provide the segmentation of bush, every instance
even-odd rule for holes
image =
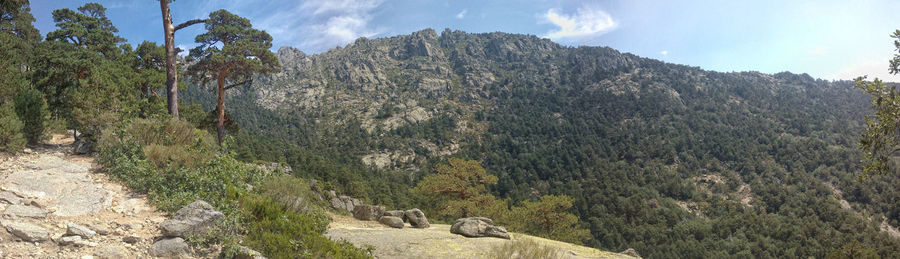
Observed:
[[[20,150],[24,147],[26,140],[22,132],[24,125],[17,117],[11,104],[10,103],[6,103],[0,106],[0,152],[15,152]]]
[[[45,138],[45,124],[49,117],[49,112],[48,107],[40,91],[29,87],[22,87],[15,98],[15,109],[18,116],[24,124],[23,133],[30,144],[34,144],[38,143]]]
[[[173,213],[185,205],[198,199],[208,202],[226,215],[210,235],[203,237],[188,237],[188,241],[195,245],[222,244],[225,257],[231,257],[241,243],[263,253],[271,258],[321,257],[332,258],[368,258],[370,254],[346,242],[334,242],[322,236],[330,220],[316,202],[305,202],[302,211],[297,205],[295,197],[311,201],[316,199],[304,180],[287,176],[265,176],[256,166],[238,161],[230,154],[219,154],[209,133],[195,128],[187,122],[176,120],[154,120],[138,119],[132,122],[109,128],[104,133],[99,142],[100,156],[99,161],[109,175],[123,182],[133,190],[147,195],[153,205],[166,212]],[[200,161],[186,161],[182,156]]]

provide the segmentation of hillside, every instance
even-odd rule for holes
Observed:
[[[428,206],[407,190],[437,163],[450,156],[477,160],[500,181],[490,192],[517,201],[534,199],[543,194],[566,194],[576,199],[573,211],[593,234],[587,245],[616,252],[630,247],[651,258],[697,257],[822,257],[841,247],[859,245],[889,258],[899,256],[900,240],[886,232],[900,223],[896,177],[876,176],[860,180],[860,153],[855,147],[869,99],[847,82],[832,82],[786,72],[772,75],[754,72],[722,73],[644,58],[603,47],[567,47],[532,36],[501,33],[474,34],[447,30],[439,34],[429,28],[411,34],[381,39],[360,39],[345,47],[310,56],[286,46],[277,52],[283,71],[270,76],[256,78],[250,88],[229,92],[228,109],[242,129],[235,150],[242,159],[281,161],[290,164],[300,176],[326,180],[344,192],[382,204]],[[212,96],[194,87],[182,94],[186,101],[202,104],[209,112]]]

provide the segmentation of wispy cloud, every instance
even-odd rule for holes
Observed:
[[[462,11],[458,13],[455,17],[458,19],[463,19],[467,13],[467,9],[463,9]]]
[[[312,0],[287,8],[283,8],[274,14],[270,14],[260,22],[260,27],[266,29],[275,39],[276,48],[282,45],[294,45],[299,44],[300,48],[314,52],[320,52],[337,46],[346,44],[360,37],[371,37],[377,35],[384,30],[371,25],[373,11],[382,4],[384,0]],[[303,17],[295,19],[288,19],[284,17]]]
[[[668,50],[663,50],[659,52],[661,53],[660,54],[664,56],[667,56],[668,54]]]
[[[824,46],[819,46],[807,52],[810,54],[815,55],[823,55],[827,53],[827,48]]]
[[[542,15],[543,21],[554,25],[559,28],[548,32],[544,37],[552,39],[575,38],[582,38],[595,36],[599,36],[616,28],[617,24],[612,17],[598,7],[586,5],[578,8],[574,14],[567,14],[563,13],[558,9],[549,9],[546,13]]]

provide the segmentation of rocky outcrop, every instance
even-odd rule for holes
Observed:
[[[41,242],[48,241],[50,237],[49,231],[45,228],[40,226],[24,222],[4,221],[0,223],[10,234],[11,234],[25,241],[32,242]]]
[[[417,228],[426,228],[431,227],[426,217],[422,211],[416,208],[409,210],[405,211],[404,215],[406,219],[412,227]]]
[[[450,233],[462,235],[466,237],[496,237],[498,238],[511,239],[507,231],[504,227],[494,226],[492,220],[484,217],[471,217],[467,218],[460,218],[450,227]]]
[[[204,201],[198,200],[178,210],[173,218],[162,222],[160,225],[164,235],[170,237],[183,237],[186,235],[205,235],[218,219],[224,216],[221,212],[217,211],[209,204]]]
[[[177,257],[186,254],[190,254],[190,249],[187,243],[183,239],[179,237],[171,238],[162,239],[152,244],[149,250],[150,255],[156,257]]]
[[[406,221],[405,215],[405,211],[401,210],[392,210],[388,211],[385,211],[383,215],[384,216],[390,216],[397,217],[403,219],[403,221]]]
[[[30,206],[18,205],[10,205],[0,216],[6,218],[16,218],[20,217],[31,218],[45,218],[48,212],[40,208]]]
[[[354,207],[353,214],[354,218],[361,220],[374,221],[380,219],[385,212],[385,208],[382,206],[378,206],[362,204]]]
[[[402,218],[393,216],[382,216],[379,220],[379,222],[385,225],[395,228],[402,228],[405,226]]]
[[[354,207],[364,204],[360,200],[343,195],[338,195],[329,199],[333,209],[338,210],[345,210],[350,212],[354,211]]]

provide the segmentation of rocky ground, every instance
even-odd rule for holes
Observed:
[[[161,236],[158,224],[166,219],[165,215],[149,205],[144,197],[130,192],[124,187],[98,172],[96,165],[91,157],[70,154],[72,139],[57,135],[46,144],[15,156],[0,157],[0,247],[0,258],[150,258],[149,249],[155,238]]]
[[[346,240],[359,247],[370,245],[375,247],[374,254],[375,258],[485,258],[490,257],[493,248],[519,239],[531,239],[540,244],[556,248],[562,253],[557,258],[634,258],[623,254],[608,252],[577,245],[520,234],[512,233],[512,240],[497,238],[469,238],[450,233],[450,225],[442,224],[431,224],[429,228],[421,229],[411,227],[408,222],[403,229],[392,228],[375,221],[360,221],[348,215],[331,215],[334,219],[325,235],[334,240]]]

